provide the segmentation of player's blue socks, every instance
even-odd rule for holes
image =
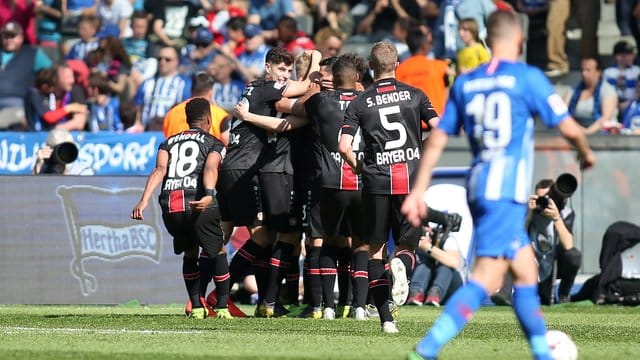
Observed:
[[[474,281],[471,281],[463,287],[456,291],[448,301],[443,312],[433,325],[425,337],[420,341],[416,347],[416,351],[422,356],[426,358],[435,358],[443,346],[458,334],[464,327],[471,318],[473,314],[480,306],[487,294],[484,288]]]
[[[550,350],[545,337],[546,331],[546,325],[540,309],[540,303],[538,298],[536,285],[530,285],[528,286],[514,286],[514,291],[512,299],[513,304],[513,308],[525,334],[530,344],[534,359],[541,360],[551,359]]]

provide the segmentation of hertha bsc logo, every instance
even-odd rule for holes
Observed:
[[[97,291],[98,285],[97,278],[85,270],[85,261],[91,259],[99,259],[103,261],[117,261],[130,257],[140,257],[145,258],[155,263],[159,263],[161,254],[161,241],[162,233],[158,223],[158,206],[150,205],[147,210],[147,215],[144,222],[132,224],[128,216],[123,215],[122,204],[136,203],[144,189],[136,188],[110,190],[89,186],[59,186],[56,191],[61,200],[69,232],[73,253],[73,258],[71,262],[71,273],[80,283],[80,288],[83,295],[87,296]],[[106,211],[94,211],[99,208]]]

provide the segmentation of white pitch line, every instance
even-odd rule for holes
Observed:
[[[4,326],[0,328],[0,332],[7,334],[13,333],[28,332],[53,333],[86,333],[109,334],[139,334],[143,335],[166,334],[170,335],[185,334],[201,334],[205,331],[191,330],[143,330],[121,329],[94,329],[72,328],[44,328],[28,327]]]

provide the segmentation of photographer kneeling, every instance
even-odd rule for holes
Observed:
[[[450,184],[438,184],[430,187],[426,195],[429,199],[430,205],[450,212],[445,213],[429,207],[426,221],[423,225],[427,233],[421,237],[416,253],[419,262],[414,271],[409,286],[409,294],[406,304],[411,305],[425,305],[441,306],[466,280],[467,264],[466,259],[471,241],[472,231],[472,222],[466,203],[466,190],[461,186]]]
[[[443,240],[442,232],[436,228],[432,229],[427,227],[427,233],[421,237],[416,253],[420,262],[416,267],[411,279],[407,304],[418,305],[424,304],[428,305],[439,306],[456,290],[463,285],[464,281],[459,269],[463,268],[464,261],[455,238],[449,237],[443,246],[439,244]]]
[[[538,264],[539,275],[538,294],[543,305],[550,305],[554,303],[563,303],[571,301],[570,292],[582,262],[582,253],[574,247],[573,227],[575,213],[571,207],[566,206],[568,200],[577,188],[577,180],[573,175],[566,173],[559,176],[555,182],[551,179],[542,179],[535,186],[535,192],[528,200],[528,211],[525,225],[536,256]],[[506,274],[503,287],[491,296],[491,300],[497,305],[511,305],[512,281],[510,274]],[[554,279],[560,279],[560,284],[558,290],[558,298],[555,298],[554,287]]]
[[[542,304],[548,305],[552,303],[553,282],[555,278],[560,279],[557,302],[562,303],[570,301],[570,291],[582,262],[582,253],[574,247],[573,226],[575,214],[571,207],[566,206],[567,201],[576,189],[577,183],[576,178],[569,174],[561,174],[555,182],[550,179],[540,180],[535,187],[535,194],[530,197],[528,204],[529,210],[526,223],[529,235],[535,251],[539,267],[539,286],[538,291]],[[557,276],[553,275],[554,265],[556,259]]]

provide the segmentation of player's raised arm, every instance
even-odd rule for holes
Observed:
[[[159,149],[157,155],[156,166],[150,174],[144,189],[141,199],[132,211],[130,217],[137,220],[144,220],[143,216],[143,212],[148,205],[148,201],[157,187],[162,181],[167,171],[167,167],[169,155],[165,149]]]
[[[307,91],[311,82],[308,76],[305,80],[301,81],[289,81],[285,90],[282,96],[289,97],[296,97],[304,95]],[[311,64],[308,73],[312,73],[318,71],[320,68],[319,63],[322,57],[319,51],[315,50],[310,51],[311,60]]]

